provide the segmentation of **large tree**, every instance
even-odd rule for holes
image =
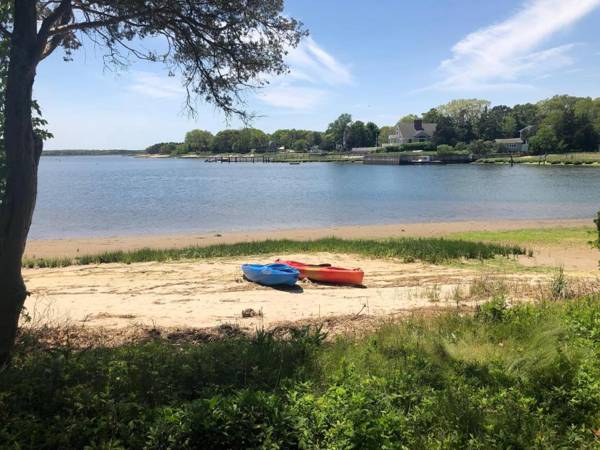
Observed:
[[[186,133],[184,142],[185,150],[191,152],[205,152],[209,151],[213,136],[209,131],[199,129],[195,129],[190,131]]]
[[[90,42],[105,49],[107,64],[123,65],[131,57],[163,63],[170,73],[179,72],[188,94],[187,106],[193,109],[195,97],[212,103],[227,113],[248,117],[241,101],[244,90],[262,85],[266,77],[259,77],[262,73],[281,74],[287,70],[283,59],[287,49],[296,45],[305,33],[300,23],[283,14],[283,0],[202,0],[3,0],[0,4],[0,34],[8,43],[9,52],[4,104],[4,137],[7,171],[5,192],[0,211],[0,365],[7,362],[15,339],[19,316],[27,293],[21,273],[21,262],[36,200],[38,163],[42,150],[42,137],[35,134],[32,113],[32,90],[38,64],[61,47],[69,60],[73,51]],[[148,51],[149,47],[166,49],[162,51]]]
[[[347,129],[352,122],[352,118],[350,114],[342,113],[336,120],[329,124],[325,134],[334,142],[335,146],[341,145],[342,147],[345,143],[345,140]]]

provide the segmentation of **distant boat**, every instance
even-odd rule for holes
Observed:
[[[293,165],[298,165],[301,163],[299,162],[291,162],[288,164]]]
[[[246,264],[242,265],[242,270],[246,278],[249,280],[263,285],[270,286],[284,285],[291,286],[295,285],[300,275],[299,270],[284,264],[278,264],[259,265],[257,264]]]
[[[349,269],[337,267],[334,267],[328,264],[316,265],[306,264],[301,262],[281,260],[279,259],[275,261],[295,268],[300,271],[300,279],[308,278],[309,280],[330,283],[352,285],[362,285],[364,277],[364,272],[360,269]]]

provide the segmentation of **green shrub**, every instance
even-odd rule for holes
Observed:
[[[34,335],[21,336],[13,365],[0,374],[0,448],[39,449],[64,448],[231,449],[253,448],[290,449],[470,448],[475,449],[536,448],[597,448],[598,441],[593,432],[600,426],[600,295],[583,299],[508,307],[501,296],[480,307],[476,314],[448,313],[430,317],[416,316],[397,323],[388,323],[362,337],[341,337],[326,343],[320,329],[300,328],[283,339],[262,331],[252,338],[236,337],[221,341],[201,343],[158,340],[112,348],[75,349],[48,346]]]
[[[429,142],[417,142],[402,144],[401,147],[401,151],[410,151],[421,150],[426,151],[435,149],[435,145],[431,142],[427,141]]]
[[[478,306],[476,313],[476,317],[481,320],[485,322],[500,322],[504,320],[505,316],[508,306],[505,297],[501,295],[495,297],[491,300],[483,304]]]
[[[451,155],[455,153],[454,149],[452,146],[444,144],[437,146],[437,150],[438,155]]]

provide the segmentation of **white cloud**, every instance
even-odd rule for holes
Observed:
[[[309,110],[314,108],[323,102],[328,97],[328,92],[320,89],[295,86],[274,86],[264,90],[257,95],[260,100],[273,106],[282,108],[298,110]]]
[[[570,26],[600,6],[600,0],[528,0],[519,11],[505,21],[480,29],[466,36],[452,47],[452,57],[442,62],[440,67],[445,79],[431,87],[441,89],[455,89],[492,88],[523,85],[526,78],[533,78],[572,64],[574,59],[569,54],[576,44],[563,45],[539,50],[540,46],[554,34]]]
[[[268,105],[280,108],[310,111],[324,102],[333,92],[337,88],[354,84],[354,82],[350,69],[317,44],[311,37],[307,37],[295,48],[290,50],[286,58],[286,62],[290,69],[290,73],[277,78],[268,78],[270,85],[258,91],[257,98]]]
[[[314,82],[322,82],[332,85],[349,85],[353,83],[352,75],[348,67],[338,61],[330,54],[318,45],[310,36],[302,41],[298,47],[291,49],[286,59],[290,67],[292,77]]]
[[[132,91],[149,97],[162,99],[173,98],[180,99],[186,93],[176,77],[162,76],[154,73],[137,71],[132,73],[133,82],[128,88]]]

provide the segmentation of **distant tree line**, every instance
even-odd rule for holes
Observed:
[[[303,152],[315,149],[326,151],[341,150],[347,150],[357,147],[374,147],[378,144],[379,128],[372,122],[364,123],[360,121],[352,121],[350,114],[343,114],[330,124],[325,132],[296,129],[280,129],[270,134],[254,128],[232,129],[223,130],[213,135],[208,131],[198,129],[187,132],[183,142],[165,142],[154,144],[146,148],[146,154],[161,154],[180,155],[192,153],[248,153],[252,151],[260,153],[285,149]]]
[[[324,151],[341,151],[364,147],[376,147],[388,142],[390,136],[396,134],[399,122],[413,122],[417,117],[428,123],[437,123],[437,130],[431,143],[418,146],[434,150],[443,145],[442,152],[449,152],[448,147],[460,152],[469,152],[480,155],[492,153],[498,150],[495,139],[518,137],[522,129],[529,142],[531,152],[535,154],[583,151],[597,151],[600,144],[600,98],[580,97],[561,95],[535,103],[518,104],[512,107],[501,105],[492,107],[489,101],[481,99],[458,99],[431,109],[420,116],[412,114],[402,117],[396,124],[379,127],[373,122],[354,121],[349,113],[342,114],[327,126],[325,131],[290,129],[281,129],[269,134],[255,128],[229,129],[214,134],[203,130],[193,130],[187,133],[183,142],[171,142],[155,144],[147,148],[146,152],[159,154],[214,153],[234,152],[239,153],[274,151],[283,148],[298,151],[317,149]]]

